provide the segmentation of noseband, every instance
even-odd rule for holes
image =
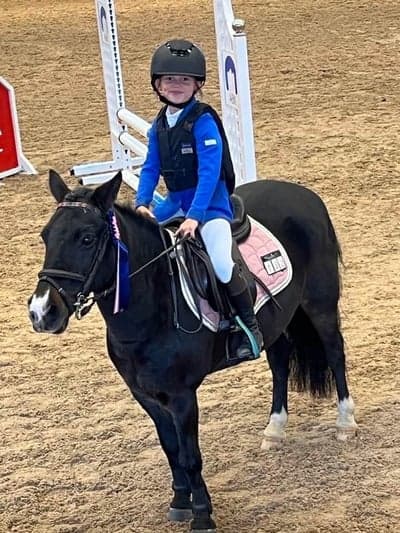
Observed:
[[[114,287],[101,293],[101,295],[95,295],[89,298],[90,289],[98,269],[104,257],[108,242],[110,238],[110,233],[108,225],[106,224],[94,256],[87,276],[75,272],[71,272],[59,269],[44,269],[40,271],[38,275],[39,281],[44,281],[53,287],[59,294],[71,314],[75,313],[76,318],[79,320],[88,313],[92,306],[99,297],[107,295]],[[65,201],[58,204],[57,209],[65,207],[72,208],[80,208],[91,211],[105,220],[104,213],[98,208],[92,205],[82,202],[71,202]],[[67,292],[55,279],[67,279],[81,282],[81,288],[77,293],[75,301],[69,296]]]

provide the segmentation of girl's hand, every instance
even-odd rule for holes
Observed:
[[[176,235],[181,235],[182,237],[189,236],[192,238],[195,238],[195,231],[200,223],[197,220],[193,219],[187,218],[180,226],[176,232]]]
[[[136,210],[136,212],[143,216],[148,218],[155,219],[155,217],[151,211],[147,207],[143,206],[139,206]]]

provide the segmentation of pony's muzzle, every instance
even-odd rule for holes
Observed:
[[[69,314],[68,310],[60,297],[54,298],[52,287],[43,288],[43,283],[40,288],[38,287],[33,295],[29,298],[27,303],[28,307],[28,315],[35,332],[56,334],[61,333],[65,330],[68,324]]]

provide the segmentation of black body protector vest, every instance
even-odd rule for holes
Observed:
[[[209,113],[216,122],[223,144],[220,178],[225,181],[229,194],[232,194],[235,187],[235,176],[227,139],[222,122],[217,112],[210,106],[201,102],[197,102],[182,121],[170,129],[166,117],[167,105],[162,108],[156,118],[156,127],[159,145],[160,161],[160,173],[163,177],[169,191],[174,192],[196,187],[198,182],[198,161],[196,151],[196,144],[193,132],[193,127],[197,119],[205,113]]]

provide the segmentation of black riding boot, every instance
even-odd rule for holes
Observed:
[[[254,359],[258,357],[263,344],[263,340],[254,311],[251,295],[246,280],[240,271],[239,267],[235,264],[233,271],[231,280],[226,285],[228,295],[231,303],[240,318],[244,324],[250,331],[256,341],[258,348],[258,353],[254,355],[250,341],[246,333],[243,333],[243,339],[236,352],[236,357],[241,358]]]

